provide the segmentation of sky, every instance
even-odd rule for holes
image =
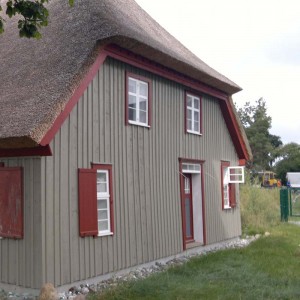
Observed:
[[[300,98],[300,91],[300,0],[271,1],[267,0],[254,0],[250,1],[242,0],[211,0],[207,1],[199,0],[137,0],[135,1],[162,26],[204,62],[239,85],[244,90],[233,95],[233,99],[238,107],[243,107],[246,102],[253,104],[262,97],[266,102],[268,115],[272,117],[272,124],[271,133],[280,136],[284,143],[296,142],[300,144]]]

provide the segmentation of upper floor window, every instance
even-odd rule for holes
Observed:
[[[185,103],[185,111],[186,121],[185,119],[186,125],[186,132],[191,133],[197,134],[201,134],[202,133],[201,118],[201,107],[202,105],[201,100],[203,100],[199,97],[188,93],[186,94]]]
[[[127,84],[126,107],[126,123],[139,125],[144,126],[150,126],[151,92],[151,81],[148,79],[143,77],[127,73]]]

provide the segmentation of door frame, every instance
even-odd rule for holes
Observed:
[[[186,230],[185,205],[184,196],[184,176],[182,168],[182,164],[184,163],[188,163],[199,164],[201,168],[200,178],[201,182],[201,189],[202,205],[203,237],[203,245],[206,245],[206,228],[205,213],[204,182],[204,165],[205,161],[196,159],[179,158],[179,169],[180,191],[181,212],[182,222],[182,232],[183,246],[183,250],[186,250],[187,247]],[[192,186],[192,182],[191,180],[191,184]],[[192,180],[192,175],[191,178]],[[194,224],[194,219],[193,222]]]

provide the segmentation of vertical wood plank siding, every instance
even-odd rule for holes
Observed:
[[[181,252],[182,241],[179,181],[178,171],[179,167],[178,158],[181,157],[205,160],[205,187],[207,242],[211,243],[236,236],[240,234],[240,217],[239,210],[221,211],[220,162],[224,159],[237,164],[237,157],[216,99],[203,95],[203,137],[184,133],[184,98],[185,88],[178,84],[109,58],[104,64],[52,142],[53,157],[42,158],[42,173],[45,209],[44,214],[45,219],[44,246],[45,252],[43,265],[47,266],[44,270],[43,278],[58,285],[99,275],[118,270]],[[90,168],[90,162],[111,163],[113,167],[114,206],[115,232],[113,236],[79,238],[78,225],[77,168]],[[125,126],[125,70],[149,78],[153,81],[152,124],[151,129],[133,125]]]
[[[40,288],[42,281],[42,270],[41,266],[42,262],[42,231],[42,208],[43,204],[41,201],[41,158],[0,159],[8,167],[14,167],[19,166],[23,167],[24,201],[24,239],[11,239],[5,238],[0,240],[0,282],[27,287]]]
[[[51,143],[53,157],[3,160],[7,166],[24,166],[25,200],[25,239],[19,241],[7,239],[0,240],[0,277],[2,282],[39,288],[42,282],[52,282],[57,286],[119,270],[178,253],[183,250],[179,177],[179,157],[194,159],[205,160],[204,186],[207,244],[237,236],[241,233],[240,214],[239,209],[222,211],[221,198],[221,160],[229,161],[233,164],[237,164],[238,159],[216,99],[203,95],[203,136],[184,133],[184,103],[185,87],[181,85],[112,59],[108,59],[101,68]],[[91,168],[91,162],[111,163],[113,174],[115,232],[113,236],[79,238],[78,204],[78,183],[77,172],[78,168]],[[125,126],[125,71],[151,78],[153,85],[152,114],[152,128],[131,125]]]

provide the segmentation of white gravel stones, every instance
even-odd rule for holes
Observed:
[[[82,284],[79,286],[73,286],[67,291],[63,293],[58,293],[58,297],[57,300],[84,300],[86,295],[89,293],[94,293],[103,291],[107,288],[117,286],[119,283],[142,279],[147,277],[152,274],[163,271],[172,266],[182,265],[183,264],[193,257],[205,255],[209,253],[224,249],[241,248],[248,246],[251,242],[260,237],[261,235],[258,234],[254,236],[246,236],[246,238],[236,240],[223,243],[207,249],[204,248],[203,251],[196,253],[191,252],[188,254],[177,257],[170,260],[165,263],[161,262],[155,262],[148,267],[138,268],[128,273],[123,275],[113,276],[106,280],[101,281],[96,285]],[[26,293],[22,294],[18,294],[10,292],[6,292],[0,289],[0,299],[19,300],[36,300],[39,298]],[[268,236],[271,234],[267,231],[264,236]]]

